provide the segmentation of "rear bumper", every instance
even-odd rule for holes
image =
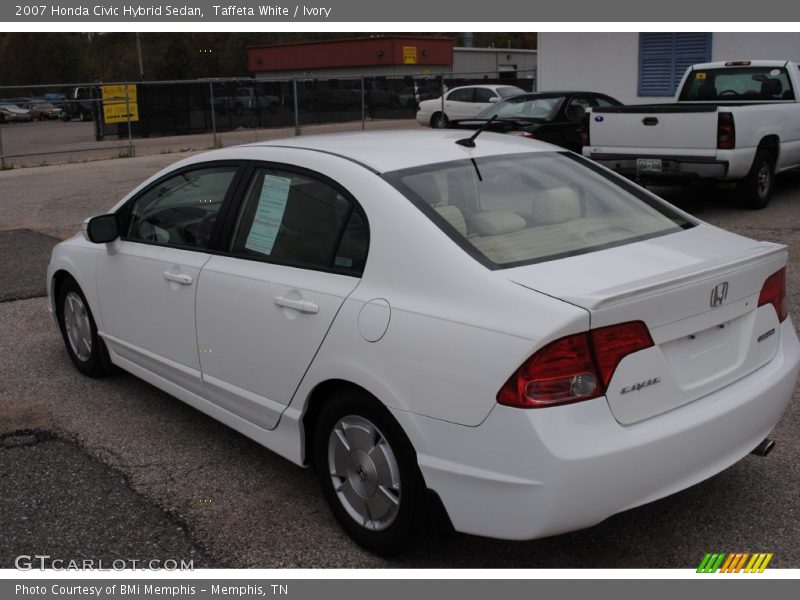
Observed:
[[[708,180],[724,180],[728,175],[730,165],[727,161],[694,157],[680,157],[648,156],[634,157],[627,155],[601,154],[590,154],[589,157],[602,165],[631,179],[640,179],[656,181],[670,181],[683,182],[703,179]],[[641,171],[637,169],[637,158],[656,158],[662,160],[662,168],[661,172],[647,171]]]
[[[800,368],[800,343],[789,318],[782,325],[782,344],[771,362],[732,385],[682,407],[629,426],[620,425],[612,416],[605,398],[544,410],[520,410],[498,405],[479,427],[466,427],[403,412],[393,412],[417,449],[419,465],[428,487],[438,493],[456,530],[467,533],[506,539],[532,539],[592,526],[619,512],[662,498],[709,478],[743,458],[768,435],[790,403]]]

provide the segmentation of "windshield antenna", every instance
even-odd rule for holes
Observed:
[[[485,123],[470,137],[457,140],[455,143],[469,148],[474,148],[476,145],[475,140],[497,117],[497,115],[494,115]]]

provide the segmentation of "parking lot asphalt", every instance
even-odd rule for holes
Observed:
[[[58,506],[69,481],[54,479],[48,466],[63,458],[63,471],[86,460],[109,467],[106,474],[160,514],[164,529],[177,522],[185,525],[186,535],[166,549],[179,555],[198,547],[210,565],[237,567],[494,567],[611,568],[696,567],[705,552],[720,551],[774,552],[772,567],[800,567],[800,404],[797,397],[772,435],[778,446],[767,459],[750,456],[710,480],[660,501],[620,514],[588,530],[536,541],[508,542],[461,535],[440,538],[427,534],[402,558],[389,561],[372,556],[355,546],[340,530],[325,505],[312,472],[298,468],[210,418],[123,372],[98,381],[85,378],[72,367],[42,297],[0,303],[0,435],[28,429],[56,433],[61,441],[8,449],[0,460],[0,494],[14,499],[0,510],[0,539],[11,541],[3,556],[46,552],[59,544],[46,533],[9,536],[23,517],[42,519],[27,499],[37,497],[36,506]],[[15,190],[13,209],[0,201],[0,230],[24,228],[62,238],[75,230],[85,216],[105,210],[147,172],[174,161],[175,157],[157,156],[0,173],[0,191]],[[658,192],[706,221],[744,235],[789,245],[789,296],[793,315],[800,309],[800,174],[781,176],[773,202],[765,211],[747,212],[731,206],[728,191],[700,189],[663,189]],[[85,506],[75,502],[63,506],[63,515],[50,511],[54,518],[80,524],[81,520],[115,523],[130,517],[134,533],[136,521],[121,504],[95,497]],[[118,545],[102,546],[105,552],[149,554],[143,538],[125,538],[126,530],[108,525],[117,532]],[[51,443],[72,451],[39,452]],[[26,256],[23,251],[13,258],[0,254],[0,263]]]

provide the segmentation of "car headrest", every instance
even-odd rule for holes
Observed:
[[[532,216],[537,225],[544,225],[557,224],[581,217],[581,211],[579,194],[575,189],[568,187],[559,187],[545,190],[536,193],[533,203]]]
[[[780,96],[783,90],[783,87],[781,81],[777,79],[770,78],[763,81],[761,85],[761,96],[765,98],[776,97]]]
[[[441,216],[463,236],[467,237],[467,226],[462,212],[457,206],[449,205],[435,207],[436,212]]]
[[[494,211],[486,211],[477,213],[471,216],[469,220],[469,224],[472,231],[478,235],[485,236],[501,235],[515,232],[527,228],[527,223],[523,217],[513,211],[499,210]]]

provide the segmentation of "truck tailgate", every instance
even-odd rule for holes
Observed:
[[[608,108],[593,108],[590,117],[590,147],[602,147],[606,153],[614,148],[653,148],[695,150],[715,150],[717,145],[717,107],[713,105],[704,105],[682,106],[635,106]]]

